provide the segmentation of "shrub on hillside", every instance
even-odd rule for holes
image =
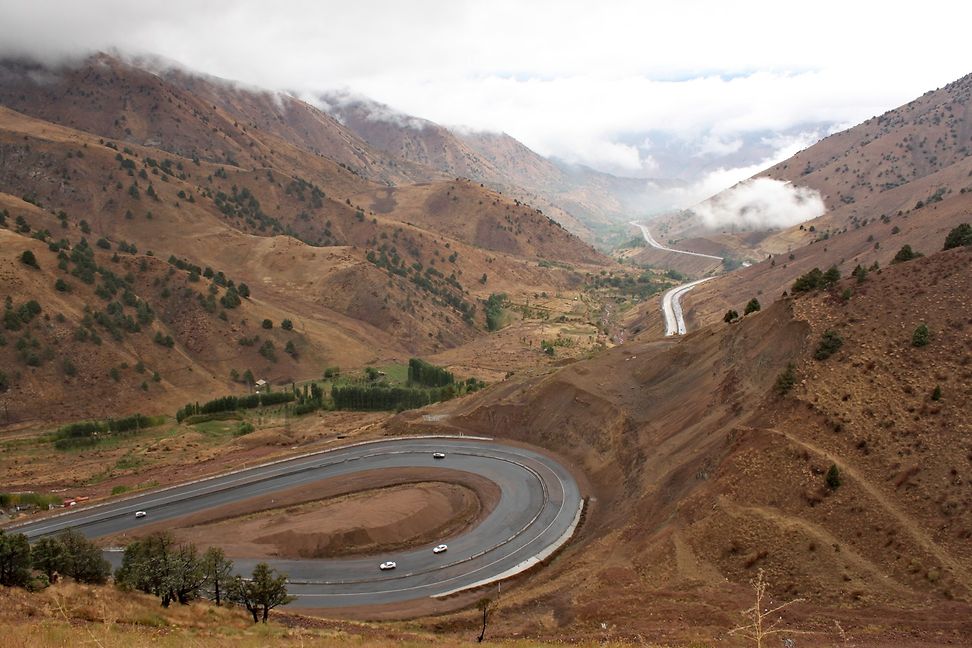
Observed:
[[[945,240],[943,249],[946,250],[962,246],[972,246],[972,226],[968,223],[962,223],[951,230]]]
[[[797,278],[791,288],[791,292],[796,293],[809,292],[816,289],[821,285],[823,273],[820,269],[815,267],[810,271],[803,275]]]
[[[828,358],[841,348],[843,341],[841,337],[833,330],[828,330],[823,333],[820,343],[814,354],[815,359],[820,360],[824,360]]]
[[[832,464],[829,469],[826,476],[825,481],[828,488],[833,491],[837,489],[841,484],[841,478],[839,470],[836,464]]]
[[[31,250],[25,250],[21,255],[21,262],[25,265],[35,268],[35,269],[39,269],[39,266],[35,256]]]
[[[268,330],[273,328],[273,324],[272,320],[268,319],[264,319],[261,324],[263,329],[268,329]]]
[[[738,312],[730,308],[725,314],[722,320],[727,323],[731,323],[739,318]]]
[[[747,304],[744,310],[744,315],[749,315],[750,313],[757,312],[761,310],[761,306],[758,300],[754,296]]]
[[[905,244],[896,254],[891,263],[893,264],[905,262],[924,256],[921,253],[913,251],[910,245]]]
[[[791,361],[779,375],[775,384],[775,389],[779,395],[784,396],[790,391],[795,384],[796,380],[795,366]]]
[[[917,347],[922,347],[928,344],[931,336],[930,331],[926,324],[922,323],[914,330],[912,338],[912,346]]]

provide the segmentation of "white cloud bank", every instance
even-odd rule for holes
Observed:
[[[714,228],[734,226],[750,229],[785,228],[821,216],[826,209],[819,192],[810,188],[794,186],[790,183],[763,177],[745,181],[694,207],[693,211],[702,218],[707,227]]]

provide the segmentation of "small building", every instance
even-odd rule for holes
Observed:
[[[258,379],[255,384],[255,393],[262,393],[268,390],[268,382],[264,379]]]

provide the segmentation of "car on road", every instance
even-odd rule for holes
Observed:
[[[433,553],[435,554],[439,554],[444,552],[447,551],[448,547],[446,544],[440,544],[433,549]]]
[[[440,452],[436,452],[432,455],[434,459],[444,459],[446,455],[444,453]]]
[[[144,511],[136,511],[135,516],[137,518],[142,518],[146,516],[148,514]]]
[[[397,563],[393,561],[388,561],[380,564],[379,569],[383,571],[395,569],[397,567]]]

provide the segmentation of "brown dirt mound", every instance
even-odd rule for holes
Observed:
[[[449,469],[416,469],[372,470],[237,502],[227,506],[144,527],[136,534],[123,534],[102,539],[105,545],[124,545],[133,538],[164,530],[172,530],[178,541],[191,542],[201,549],[219,545],[230,557],[324,558],[386,552],[423,544],[438,543],[479,522],[494,508],[500,493],[496,484],[475,474]]]
[[[234,536],[256,534],[263,530],[286,528],[286,530],[256,536],[254,542],[268,547],[268,554],[289,558],[321,558],[355,554],[373,553],[404,545],[432,543],[465,527],[478,516],[481,506],[474,492],[464,486],[440,482],[425,482],[356,493],[337,498],[259,514],[240,521],[227,521],[199,529],[208,535],[222,528]]]

